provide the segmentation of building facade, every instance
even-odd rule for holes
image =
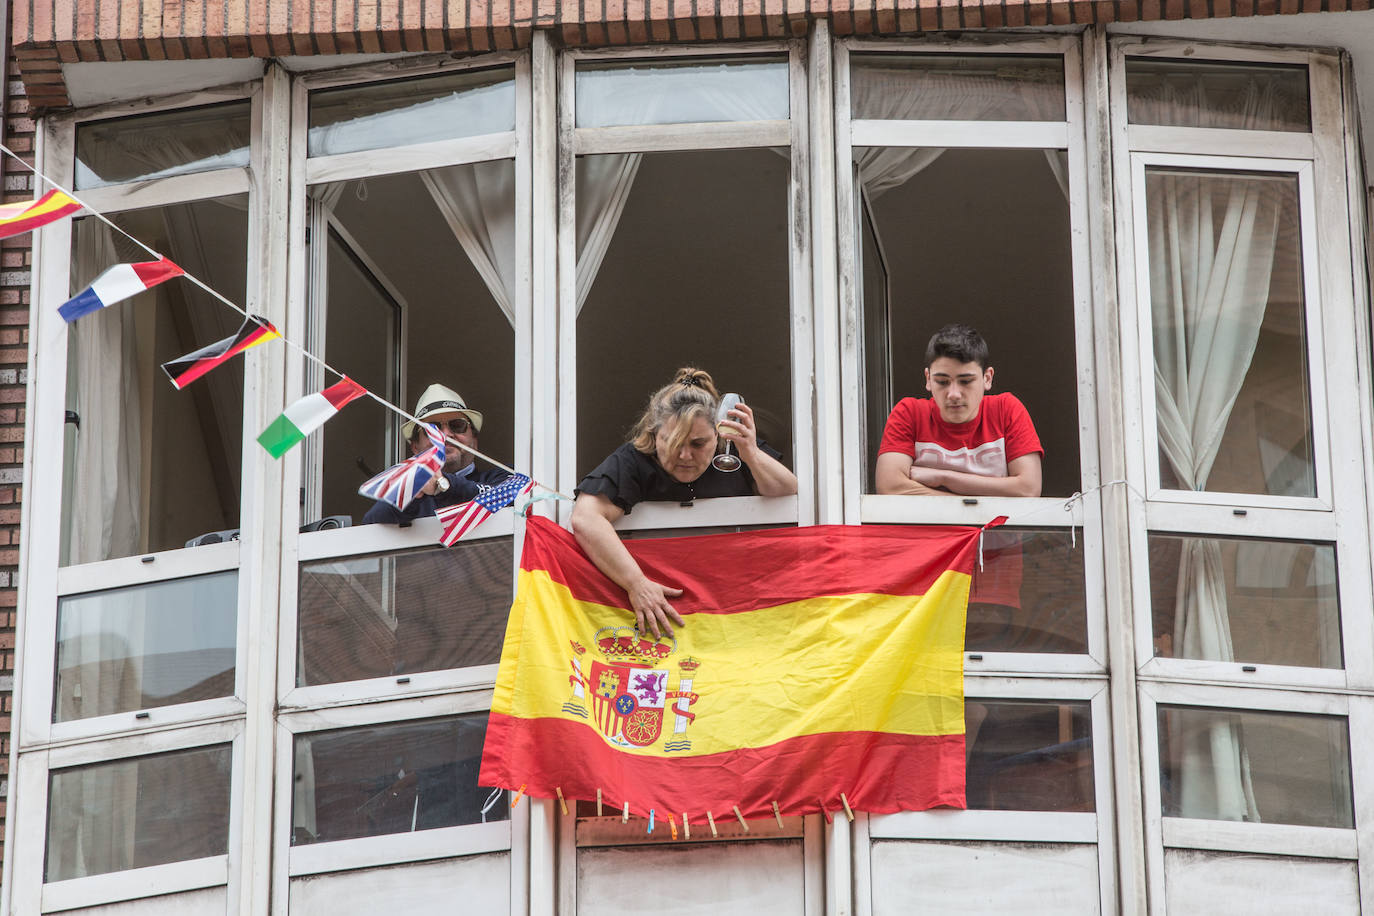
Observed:
[[[1340,4],[1097,2],[820,4],[716,2],[277,4],[19,0],[12,43],[36,122],[35,167],[88,209],[33,234],[10,782],[0,912],[9,913],[795,913],[1289,913],[1374,911],[1374,447],[1364,100],[1374,97],[1374,18]],[[584,803],[515,798],[477,785],[477,768],[524,523],[502,512],[453,549],[437,547],[438,522],[363,526],[358,484],[402,456],[401,417],[365,398],[278,461],[254,441],[286,405],[347,373],[383,400],[409,408],[429,382],[447,383],[484,414],[481,449],[565,493],[622,439],[648,392],[691,363],[745,396],[801,483],[798,496],[639,506],[619,524],[627,537],[811,524],[1009,524],[986,543],[966,636],[968,810],[692,824],[690,838]],[[997,386],[1026,402],[1046,447],[1044,496],[1031,499],[878,496],[872,470],[884,419],[897,398],[921,394],[924,340],[949,320],[977,325],[991,342]],[[191,274],[67,326],[55,309],[109,265],[166,255]],[[178,391],[158,366],[238,329],[243,311],[267,317],[284,335]],[[570,504],[550,499],[533,509],[566,522]]]

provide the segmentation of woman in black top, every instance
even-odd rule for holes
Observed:
[[[671,634],[671,623],[684,623],[667,599],[681,595],[681,590],[649,580],[622,544],[612,525],[642,500],[687,502],[696,498],[754,495],[783,496],[797,493],[797,479],[778,459],[779,453],[758,441],[752,410],[741,402],[717,428],[713,423],[720,398],[709,373],[691,367],[679,369],[672,383],[656,392],[635,427],[631,440],[618,448],[580,482],[572,517],[572,531],[582,548],[602,572],[626,590],[640,630]],[[744,464],[737,472],[722,472],[711,465],[722,439],[730,441]]]

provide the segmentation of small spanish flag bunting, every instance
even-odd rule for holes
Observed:
[[[319,392],[305,396],[288,406],[285,412],[275,419],[258,438],[259,443],[275,458],[280,458],[283,454],[332,417],[348,403],[366,394],[366,390],[345,375],[341,381]]]
[[[175,388],[180,389],[238,354],[264,342],[281,336],[275,327],[263,317],[251,315],[246,317],[244,322],[236,334],[180,358],[161,364]]]
[[[43,226],[81,210],[83,206],[64,192],[53,190],[34,201],[13,203],[0,205],[0,239],[20,234]]]
[[[181,267],[163,257],[157,261],[136,263],[118,264],[103,272],[91,285],[59,307],[59,314],[69,323],[85,315],[109,306],[138,294],[184,273]]]

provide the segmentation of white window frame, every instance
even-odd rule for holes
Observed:
[[[559,174],[573,176],[577,156],[612,153],[790,147],[788,188],[792,420],[792,469],[800,484],[797,497],[736,497],[725,500],[697,500],[691,507],[642,503],[615,524],[621,530],[763,524],[806,524],[814,520],[814,422],[812,408],[812,313],[810,233],[798,228],[810,226],[807,122],[808,102],[805,42],[753,42],[729,45],[633,47],[594,51],[568,50],[559,58],[558,137]],[[576,70],[578,63],[679,61],[696,57],[746,59],[758,56],[787,56],[791,116],[786,120],[657,124],[586,128],[576,126]],[[577,405],[576,212],[575,181],[560,181],[558,207],[558,400],[561,405]],[[577,419],[575,409],[559,410],[557,456],[558,488],[570,494],[588,468],[577,468]],[[566,525],[572,506],[560,503],[558,518]]]
[[[208,717],[242,715],[244,708],[246,643],[251,602],[248,563],[240,564],[240,542],[154,552],[92,563],[59,567],[59,526],[26,528],[29,549],[23,675],[16,739],[21,752],[55,742],[78,741],[201,721]],[[235,686],[232,696],[59,723],[52,723],[58,600],[86,592],[220,572],[238,568]],[[251,175],[264,161],[260,125],[263,110],[261,82],[174,96],[151,103],[124,103],[85,110],[75,116],[52,117],[46,124],[41,168],[69,188],[74,171],[76,129],[84,123],[232,101],[250,102],[250,166],[200,172],[151,181],[135,181],[76,192],[78,197],[100,213],[109,214],[240,194],[247,195],[250,242],[244,271],[250,306],[254,294],[250,279],[258,268],[251,239],[257,202]],[[61,220],[42,229],[36,239],[44,254],[34,273],[33,347],[44,369],[34,386],[35,420],[31,452],[60,456],[64,450],[61,406],[64,402],[68,330],[50,306],[68,298],[72,220]],[[63,504],[61,464],[32,463],[28,472],[31,498],[56,507]],[[241,498],[257,485],[250,449],[251,432],[260,426],[252,398],[244,394]],[[251,530],[250,501],[244,498],[239,522],[245,531]],[[248,352],[243,370],[247,379],[264,355]]]
[[[999,516],[1008,516],[1008,527],[1071,528],[1083,541],[1088,648],[1085,654],[981,652],[965,653],[965,671],[1070,675],[1105,672],[1107,647],[1099,453],[1095,343],[1093,333],[1095,321],[1087,236],[1089,221],[1085,122],[1085,96],[1081,46],[1076,36],[1002,36],[973,41],[890,41],[849,38],[836,42],[836,177],[842,322],[846,328],[862,327],[862,290],[858,278],[858,192],[853,181],[853,149],[860,146],[1064,149],[1068,154],[1072,285],[1082,495],[1076,498],[1005,498],[934,494],[918,497],[862,493],[865,403],[862,394],[866,377],[860,333],[844,334],[841,354],[842,390],[837,408],[843,424],[844,459],[843,464],[844,520],[848,523],[982,525]],[[888,53],[898,57],[920,54],[1060,56],[1064,66],[1065,120],[1061,122],[864,120],[851,118],[851,53]]]
[[[11,902],[12,912],[47,913],[225,885],[233,896],[240,859],[243,800],[243,721],[236,720],[51,748],[25,755],[14,791],[29,802],[13,809],[17,820],[16,835],[42,837],[42,843],[16,843],[12,850],[15,861]],[[42,881],[46,853],[50,775],[52,770],[224,744],[231,746],[230,802],[228,814],[227,854],[48,883]]]

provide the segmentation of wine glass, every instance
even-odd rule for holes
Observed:
[[[739,470],[742,465],[741,459],[732,453],[732,443],[728,438],[725,442],[725,451],[714,456],[711,465],[721,472],[733,472]],[[722,433],[721,422],[730,419],[729,413],[743,401],[737,393],[727,393],[722,398],[715,419],[718,434]]]

